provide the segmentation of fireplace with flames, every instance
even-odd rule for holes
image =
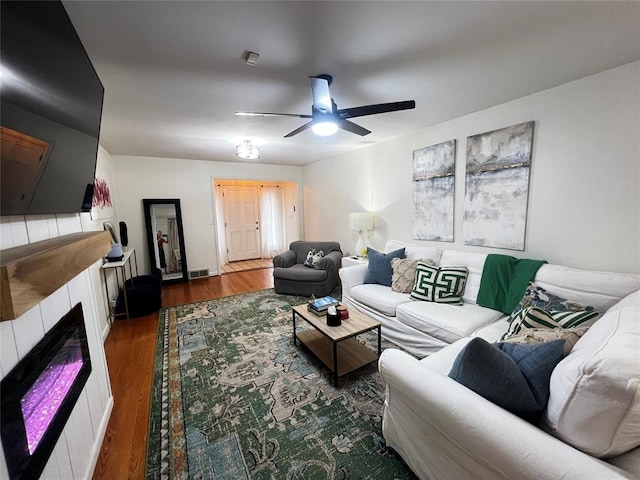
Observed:
[[[0,434],[10,479],[39,478],[55,446],[91,372],[91,365],[82,307],[79,303],[60,320],[45,336],[1,381],[0,396]]]

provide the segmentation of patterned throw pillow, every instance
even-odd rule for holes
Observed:
[[[303,264],[304,266],[316,269],[320,268],[319,267],[319,263],[324,256],[324,251],[322,250],[311,249],[308,253],[306,258]]]
[[[403,293],[411,293],[415,280],[416,270],[418,259],[413,260],[407,259],[395,258],[391,260],[392,272],[393,270],[391,287],[394,292]],[[429,264],[436,267],[436,263],[431,259],[423,259],[422,261]]]
[[[511,321],[508,329],[502,339],[507,339],[520,332],[529,329],[536,329],[545,328],[550,329],[563,328],[565,329],[575,327],[579,325],[590,325],[600,313],[594,310],[588,311],[546,311],[537,307],[527,307],[519,312]]]
[[[467,267],[434,267],[423,261],[418,261],[416,268],[416,275],[414,285],[410,295],[413,299],[456,305],[461,305],[468,273]]]
[[[509,320],[509,330],[502,336],[503,340],[517,333],[524,328],[568,328],[583,324],[592,324],[600,314],[592,307],[573,302],[553,294],[532,282],[530,282],[523,297],[513,311]],[[572,312],[576,315],[563,315],[563,312]],[[533,308],[538,310],[531,310]]]
[[[543,343],[556,340],[565,340],[564,351],[565,356],[570,352],[575,344],[591,326],[581,326],[566,329],[562,328],[557,328],[551,329],[545,328],[523,329],[518,333],[503,340],[505,342],[523,344],[534,344]]]
[[[530,282],[522,298],[511,314],[511,322],[520,311],[528,307],[537,307],[546,311],[594,311],[593,307],[584,305],[574,302],[568,300],[553,294],[547,291],[533,282]]]

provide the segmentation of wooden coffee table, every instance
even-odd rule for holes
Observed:
[[[349,318],[342,321],[340,326],[332,327],[327,325],[325,316],[319,317],[307,310],[307,304],[293,306],[292,312],[294,345],[299,341],[305,346],[333,372],[334,380],[334,386],[338,387],[338,378],[344,375],[377,361],[381,352],[381,323],[353,309],[349,311]],[[377,329],[377,353],[356,340],[356,335]],[[300,317],[314,328],[297,332],[296,325],[296,317]]]

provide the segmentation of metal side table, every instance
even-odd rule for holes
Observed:
[[[134,248],[128,248],[123,254],[123,258],[119,261],[114,262],[106,261],[101,268],[104,282],[108,305],[108,316],[109,322],[111,325],[117,316],[124,316],[129,320],[129,308],[125,283],[127,279],[126,270],[127,264],[129,267],[129,278],[133,278],[133,265],[135,265],[135,276],[138,276],[138,272],[137,259]],[[115,269],[117,291],[121,288],[121,280],[125,307],[125,312],[116,314],[114,305],[112,308],[109,304],[109,288],[107,278],[107,271]],[[133,262],[130,260],[133,256]],[[120,281],[120,273],[122,277]]]

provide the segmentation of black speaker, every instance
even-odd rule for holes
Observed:
[[[81,211],[84,212],[90,212],[92,207],[92,203],[94,190],[94,185],[92,184],[87,184],[81,207]]]
[[[126,247],[128,244],[128,236],[126,223],[121,221],[119,223],[120,237],[120,241],[121,245]]]

